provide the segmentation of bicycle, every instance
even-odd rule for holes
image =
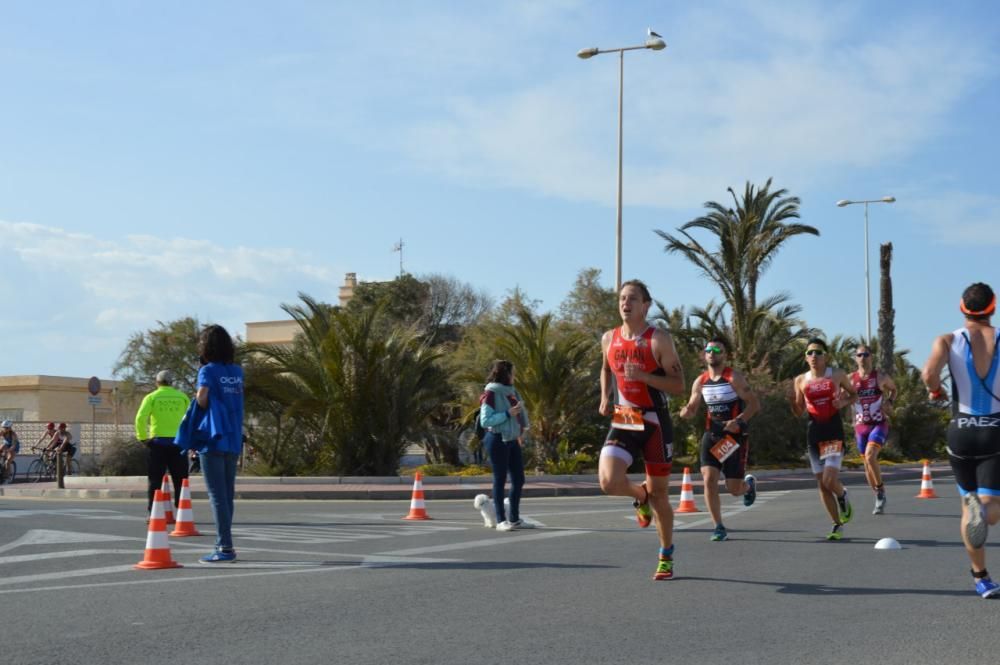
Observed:
[[[35,482],[55,480],[56,476],[56,455],[58,454],[53,451],[48,451],[43,448],[33,447],[31,450],[40,456],[31,462],[25,474],[25,478],[30,482]],[[80,475],[80,469],[79,463],[75,458],[69,460],[69,465],[65,468],[64,475]]]

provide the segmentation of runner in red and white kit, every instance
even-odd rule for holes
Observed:
[[[890,377],[873,368],[870,348],[862,344],[856,348],[855,359],[859,369],[850,375],[852,386],[858,396],[858,400],[855,404],[855,436],[858,449],[864,460],[866,479],[876,495],[873,514],[882,514],[887,501],[878,458],[881,449],[887,439],[889,427],[888,417],[896,392],[895,384]]]
[[[813,473],[816,478],[822,503],[834,523],[827,540],[840,540],[842,536],[842,526],[852,519],[853,511],[847,496],[847,491],[839,480],[839,473],[844,453],[845,439],[839,410],[854,403],[857,396],[844,370],[827,367],[827,345],[822,339],[814,338],[807,343],[806,359],[810,371],[795,377],[792,410],[797,417],[808,411],[807,449]]]
[[[743,504],[748,507],[754,503],[756,496],[756,479],[752,474],[745,474],[749,448],[748,420],[760,411],[759,400],[742,373],[728,366],[726,344],[722,338],[712,338],[706,345],[704,354],[707,370],[694,381],[688,403],[678,412],[681,418],[692,418],[696,416],[702,403],[707,405],[705,433],[702,437],[700,451],[701,473],[703,478],[705,501],[715,525],[711,541],[726,541],[729,534],[722,521],[719,484],[720,472],[725,475],[727,490],[734,496],[743,496]]]
[[[601,402],[599,409],[602,415],[613,415],[612,423],[600,456],[598,474],[601,488],[607,495],[632,497],[640,527],[649,527],[654,513],[660,542],[658,564],[654,580],[667,580],[673,577],[673,512],[668,498],[669,480],[672,464],[672,429],[667,403],[667,394],[680,395],[684,389],[683,371],[671,337],[666,331],[650,325],[646,318],[652,301],[648,288],[639,279],[624,282],[619,293],[619,310],[623,326],[606,332],[602,338]],[[638,486],[627,477],[627,470],[639,454],[645,462],[646,480]]]

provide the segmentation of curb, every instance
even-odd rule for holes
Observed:
[[[237,477],[235,498],[241,500],[411,500],[413,477],[399,477],[291,477],[287,478]],[[76,486],[58,490],[53,482],[36,484],[22,483],[0,486],[0,497],[29,499],[34,498],[99,500],[147,499],[146,478],[141,476],[126,477],[67,477],[67,484]],[[523,490],[523,497],[603,496],[596,475],[582,476],[529,476]],[[470,477],[433,477],[423,479],[425,498],[431,500],[453,500],[472,499],[478,494],[491,494],[493,478],[485,476]],[[755,470],[760,491],[775,491],[815,487],[815,479],[809,469]],[[882,468],[886,482],[921,478],[922,465],[901,465]],[[845,468],[841,474],[842,483],[849,486],[867,485],[863,470]],[[193,478],[192,499],[207,500],[207,495],[202,478]],[[939,464],[931,469],[938,477],[951,477],[949,465]],[[643,480],[642,474],[631,474],[630,478],[636,482]],[[698,490],[700,483],[695,483],[696,494],[703,494]]]

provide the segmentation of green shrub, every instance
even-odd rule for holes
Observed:
[[[558,475],[568,475],[580,473],[585,468],[593,466],[594,462],[593,456],[583,452],[571,452],[569,440],[563,439],[557,445],[557,459],[547,461],[545,465],[545,470],[547,474]]]
[[[491,475],[491,471],[489,467],[482,465],[474,464],[470,464],[449,474],[449,475],[465,477],[466,476],[474,476]]]
[[[447,476],[452,474],[458,470],[455,466],[448,464],[425,464],[416,469],[424,476]]]
[[[114,437],[103,449],[96,464],[97,475],[106,476],[126,476],[147,475],[148,459],[148,452],[146,446],[133,439],[128,439],[124,437]]]

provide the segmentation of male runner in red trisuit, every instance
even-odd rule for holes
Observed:
[[[673,512],[668,498],[669,477],[672,465],[672,427],[667,405],[667,394],[680,395],[684,389],[683,372],[671,337],[667,332],[648,324],[647,316],[652,300],[647,287],[639,279],[624,282],[619,293],[619,310],[623,326],[606,332],[602,338],[601,402],[599,409],[602,415],[613,415],[612,423],[600,456],[598,474],[601,488],[607,495],[632,497],[640,527],[648,527],[654,513],[660,542],[658,564],[654,580],[667,580],[673,577]],[[639,485],[633,484],[626,474],[636,455],[641,455],[645,463],[646,481]]]

